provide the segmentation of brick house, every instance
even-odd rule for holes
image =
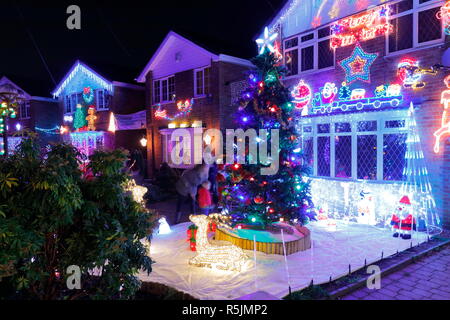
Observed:
[[[0,80],[0,87],[5,88],[11,88],[20,94],[21,98],[18,108],[16,117],[7,119],[7,131],[9,136],[8,141],[8,148],[11,152],[20,140],[20,136],[14,135],[17,132],[23,130],[28,130],[36,132],[42,145],[45,145],[53,141],[57,141],[57,136],[54,134],[56,129],[58,105],[57,100],[47,97],[33,96],[13,82],[4,75]]]
[[[187,168],[193,165],[195,158],[201,156],[201,151],[199,147],[195,148],[193,142],[197,131],[201,136],[203,131],[212,128],[221,130],[234,127],[231,115],[234,111],[232,105],[230,84],[246,78],[246,72],[254,66],[247,60],[226,55],[213,53],[172,31],[167,35],[157,50],[136,80],[146,84],[146,105],[149,105],[147,116],[147,139],[149,143],[147,150],[149,162],[148,168],[150,176],[164,161],[174,168]],[[178,165],[172,162],[170,155],[173,145],[170,140],[171,134],[177,128],[184,128],[189,131],[192,137],[191,149],[183,155],[190,159],[190,164],[183,163]]]
[[[434,133],[441,128],[444,106],[441,96],[447,88],[443,79],[450,74],[450,57],[448,27],[449,21],[438,17],[444,1],[424,0],[410,0],[390,1],[368,0],[353,2],[330,1],[319,6],[313,1],[288,1],[268,25],[270,32],[279,34],[276,44],[289,71],[284,83],[293,89],[294,100],[302,111],[298,116],[298,127],[306,160],[312,166],[313,178],[312,189],[317,205],[332,217],[341,218],[351,211],[361,215],[361,206],[368,206],[377,219],[387,221],[387,217],[395,210],[407,176],[421,180],[422,191],[410,194],[418,209],[426,211],[429,219],[426,223],[433,226],[450,226],[450,177],[448,128],[442,132],[438,151]],[[408,108],[413,105],[421,151],[413,155],[409,151],[412,134],[408,126],[412,118]],[[417,195],[422,192],[433,199],[424,200]],[[418,168],[411,167],[410,163],[418,163]]]
[[[59,123],[64,129],[63,139],[71,140],[76,145],[90,139],[99,141],[102,146],[113,148],[121,147],[131,151],[135,149],[140,150],[145,157],[146,152],[140,141],[145,135],[145,113],[144,108],[145,88],[139,85],[110,80],[80,61],[76,61],[68,72],[53,91],[53,96],[59,100]],[[96,111],[95,131],[89,131],[75,132],[74,121],[76,108],[79,104],[86,106],[94,106]],[[110,122],[114,123],[114,129],[110,127]]]

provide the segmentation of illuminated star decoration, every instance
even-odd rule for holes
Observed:
[[[270,52],[274,52],[275,49],[272,43],[274,42],[278,35],[278,33],[273,33],[273,34],[269,36],[269,32],[268,27],[265,27],[264,32],[264,38],[262,39],[260,38],[256,40],[256,42],[260,48],[259,54],[263,54],[266,48],[269,49]]]
[[[351,56],[339,62],[340,66],[344,69],[347,85],[357,80],[359,80],[370,83],[370,68],[375,59],[378,57],[378,53],[367,53],[363,51],[359,44],[357,44]]]
[[[316,18],[315,16],[311,24],[313,28],[316,28],[321,25],[321,18],[320,16],[316,16]]]

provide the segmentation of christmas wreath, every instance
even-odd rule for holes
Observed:
[[[94,95],[93,90],[89,87],[85,87],[83,90],[83,94],[82,94],[84,101],[88,104],[90,104],[94,99]]]

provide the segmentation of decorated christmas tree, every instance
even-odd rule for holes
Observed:
[[[339,90],[339,99],[342,100],[346,100],[350,99],[351,95],[351,91],[349,87],[347,86],[346,82],[342,82],[342,85],[340,89]]]
[[[261,168],[270,166],[270,163],[264,163],[259,154],[257,164],[251,164],[249,152],[245,153],[246,160],[244,164],[236,162],[225,166],[225,180],[223,184],[222,199],[226,210],[231,217],[232,225],[242,224],[253,228],[264,229],[268,228],[273,222],[280,221],[305,224],[314,217],[310,195],[310,188],[307,176],[311,169],[303,164],[299,138],[294,125],[295,118],[300,116],[300,112],[291,101],[293,98],[289,89],[284,86],[280,80],[285,73],[285,68],[280,65],[275,55],[267,47],[251,61],[258,69],[249,75],[249,87],[243,91],[239,100],[239,109],[235,116],[238,127],[245,130],[253,128],[260,134],[255,138],[260,148],[262,143],[268,143],[270,151],[272,143],[279,143],[279,154],[270,154],[268,160],[274,161],[279,156],[279,168],[274,175],[261,175]],[[274,138],[273,129],[278,129],[279,139]],[[267,129],[267,137],[262,136],[260,129]]]
[[[74,116],[74,120],[73,124],[74,128],[78,130],[81,128],[86,126],[87,124],[86,115],[86,111],[84,107],[80,104],[78,104]]]

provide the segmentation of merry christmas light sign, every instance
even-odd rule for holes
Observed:
[[[364,13],[341,19],[336,23],[331,26],[332,37],[330,42],[330,46],[335,49],[337,48],[351,45],[359,41],[366,41],[385,34],[392,31],[393,27],[388,21],[389,13],[389,9],[387,5],[384,5],[365,12]]]

